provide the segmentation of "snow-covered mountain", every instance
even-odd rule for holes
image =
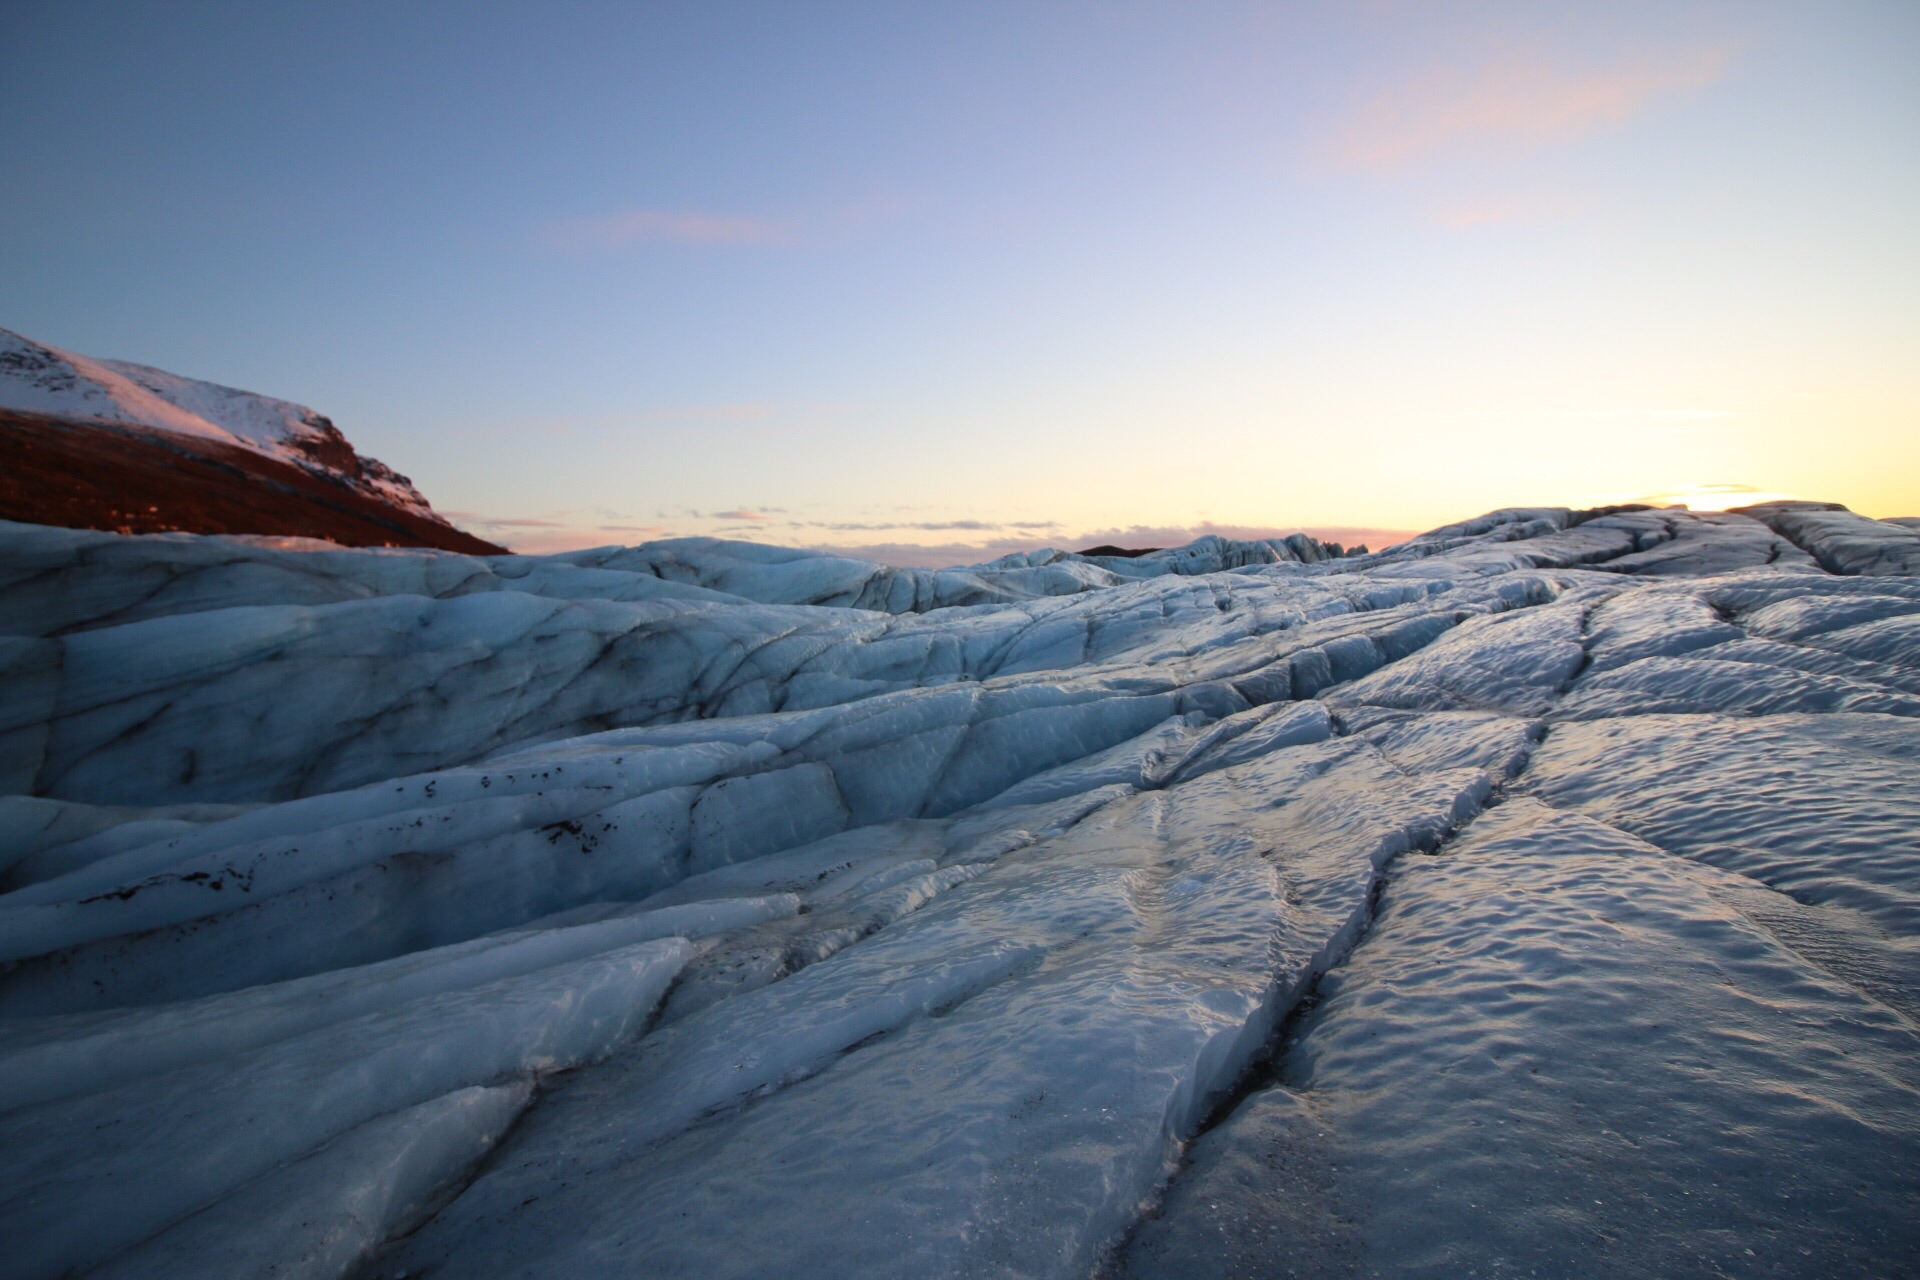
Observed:
[[[913,577],[838,558],[698,540],[546,558],[349,550],[0,524],[0,1228],[7,1276],[947,1277],[1916,1275],[1920,1261],[1920,527],[1797,502],[1727,513],[1513,507],[1365,555],[1196,544],[1126,576],[1092,558],[1043,555]]]
[[[360,543],[395,540],[473,551],[488,545],[461,534],[436,513],[407,477],[358,452],[328,418],[302,405],[126,362],[96,359],[41,344],[0,328],[0,440],[16,470],[27,464],[13,447],[24,433],[37,433],[38,447],[85,459],[90,452],[112,454],[111,483],[60,506],[41,494],[4,495],[29,518],[148,530],[168,527],[203,532],[302,533]],[[218,505],[222,481],[182,460],[196,458],[226,473],[226,488],[239,489],[252,480],[278,486],[284,497],[275,509],[255,500],[251,514],[229,514],[208,524],[207,506]],[[359,513],[396,517],[402,527],[385,531],[350,528],[339,511],[325,512],[327,492],[288,479],[270,464],[279,464],[347,491],[358,500]],[[143,439],[165,449],[133,456]],[[237,482],[230,477],[234,464],[254,474]],[[66,431],[49,434],[47,424],[61,424]]]

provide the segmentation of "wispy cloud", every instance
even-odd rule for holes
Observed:
[[[754,215],[659,209],[638,209],[603,216],[565,219],[553,222],[545,229],[544,240],[553,247],[571,250],[611,249],[638,242],[708,245],[778,244],[791,242],[797,236],[794,226],[783,220]]]
[[[793,209],[777,214],[682,208],[644,207],[591,216],[555,219],[542,226],[541,239],[551,248],[572,251],[604,251],[636,244],[665,244],[699,246],[789,245],[822,246],[863,233],[874,224],[896,217],[909,208],[909,202],[896,193],[884,192],[812,209]]]
[[[1011,528],[1026,529],[1050,529],[1060,527],[1057,521],[1036,522],[1032,521],[1002,522],[971,519],[939,521],[889,522],[865,523],[851,522],[795,521],[793,526],[816,528],[832,532],[876,532],[899,531],[934,532],[988,532]]]
[[[534,436],[578,439],[621,436],[637,432],[723,434],[736,438],[764,439],[804,437],[834,428],[860,412],[860,406],[849,402],[743,400],[653,405],[618,412],[584,415],[567,419],[528,417],[499,419],[468,425],[467,436],[521,441]]]
[[[1724,44],[1679,55],[1666,54],[1603,68],[1572,69],[1536,53],[1509,54],[1472,67],[1436,67],[1372,95],[1334,133],[1330,145],[1335,166],[1351,171],[1382,172],[1404,169],[1445,151],[1473,147],[1529,148],[1567,142],[1625,122],[1662,97],[1703,87],[1725,76],[1735,51]]]
[[[951,542],[939,544],[892,542],[814,544],[809,548],[832,554],[904,567],[943,568],[977,563],[1013,552],[1025,552],[1056,544],[1059,540],[1036,540],[1030,537],[1001,537],[969,542]]]
[[[641,410],[637,416],[642,420],[657,422],[755,422],[765,420],[800,407],[771,401],[736,401],[659,406]]]
[[[459,525],[523,554],[543,554],[609,544],[633,544],[672,534],[665,524],[634,524],[616,514],[557,512],[541,517],[503,517],[474,512],[447,511],[440,513]]]
[[[1248,526],[1203,521],[1194,525],[1113,527],[1064,536],[1057,531],[1066,527],[1057,521],[1031,522],[1019,527],[1037,530],[1051,528],[1057,532],[1012,533],[970,541],[955,541],[929,545],[901,542],[815,544],[815,549],[895,565],[918,567],[944,567],[982,562],[1015,552],[1026,552],[1049,547],[1077,551],[1105,544],[1133,548],[1180,546],[1209,533],[1230,538],[1275,538],[1298,532],[1351,547],[1364,544],[1375,550],[1406,540],[1418,530],[1347,526]],[[942,527],[932,523],[902,528]]]
[[[1732,507],[1790,499],[1793,494],[1742,483],[1693,483],[1675,486],[1662,492],[1647,494],[1620,494],[1600,495],[1590,499],[1591,506],[1637,503],[1660,507],[1681,504],[1697,511],[1722,511]]]
[[[1467,200],[1441,206],[1433,211],[1433,221],[1453,230],[1465,231],[1520,222],[1535,222],[1578,212],[1581,202],[1566,194],[1522,194],[1517,195]]]
[[[642,524],[619,512],[551,512],[544,516],[492,517],[470,512],[444,512],[465,526],[525,554],[541,554],[608,544],[632,545],[659,538],[687,535],[744,537],[894,565],[937,568],[978,563],[1011,553],[1050,548],[1081,550],[1105,544],[1135,548],[1178,546],[1209,534],[1232,538],[1277,538],[1299,531],[1351,547],[1362,542],[1377,550],[1412,536],[1413,530],[1342,526],[1247,526],[1204,521],[1191,525],[1111,527],[1067,535],[1068,526],[1059,520],[1027,519],[1016,521],[968,519],[862,523],[788,519],[782,507],[661,513],[662,523]],[[976,536],[933,543],[903,540],[921,534],[941,532]],[[844,535],[896,533],[901,540],[849,541]]]
[[[1208,535],[1247,540],[1283,538],[1297,532],[1325,541],[1336,541],[1347,547],[1364,544],[1375,550],[1410,538],[1419,531],[1365,526],[1249,526],[1204,520],[1196,524],[1173,526],[1152,526],[1140,525],[1093,530],[1082,534],[1072,543],[1076,549],[1097,545],[1114,545],[1133,548],[1178,546]]]
[[[522,528],[557,528],[568,527],[565,521],[540,518],[523,518],[489,517],[479,513],[455,511],[442,511],[441,515],[448,519],[492,530]]]

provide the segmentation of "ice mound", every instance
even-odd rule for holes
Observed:
[[[700,539],[534,558],[293,548],[258,539],[141,537],[0,524],[0,1231],[10,1275],[868,1276],[1898,1274],[1920,1270],[1920,599],[1908,525],[1806,503],[1738,513],[1510,508],[1370,554],[1298,540],[1200,543],[1136,558],[1042,553],[938,572]]]

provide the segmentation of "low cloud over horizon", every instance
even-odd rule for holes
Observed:
[[[1303,533],[1323,541],[1336,541],[1348,548],[1362,544],[1375,551],[1415,536],[1421,530],[1350,526],[1255,526],[1202,521],[1191,525],[1138,525],[1090,530],[1073,536],[1039,531],[1039,525],[983,525],[1010,530],[997,537],[932,544],[881,541],[855,544],[801,543],[809,549],[904,567],[942,568],[977,563],[1009,554],[1052,548],[1078,552],[1099,546],[1116,546],[1130,549],[1178,547],[1210,534],[1231,539],[1268,539]],[[972,528],[983,521],[925,522],[910,527],[921,529]],[[1056,531],[1059,523],[1049,522]]]
[[[978,563],[1005,555],[1051,548],[1076,552],[1107,544],[1131,549],[1177,547],[1209,535],[1235,539],[1269,539],[1301,532],[1320,540],[1378,550],[1413,537],[1420,530],[1357,526],[1242,525],[1203,521],[1188,525],[1137,525],[1096,529],[1068,536],[1061,521],[993,521],[970,519],[871,523],[788,520],[773,524],[771,516],[744,507],[665,524],[642,524],[575,518],[564,512],[542,517],[490,517],[462,510],[442,513],[460,526],[524,554],[547,554],[613,544],[629,545],[675,537],[706,536],[761,542],[905,567],[944,568]],[[822,539],[821,533],[895,532],[967,532],[991,536],[932,543],[887,540],[839,542]]]

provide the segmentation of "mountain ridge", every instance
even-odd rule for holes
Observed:
[[[239,533],[320,537],[347,545],[411,545],[486,554],[507,550],[461,531],[436,512],[409,479],[377,459],[361,454],[328,417],[302,405],[134,363],[81,356],[0,328],[0,455],[8,465],[0,489],[0,514],[10,519],[121,532]]]

